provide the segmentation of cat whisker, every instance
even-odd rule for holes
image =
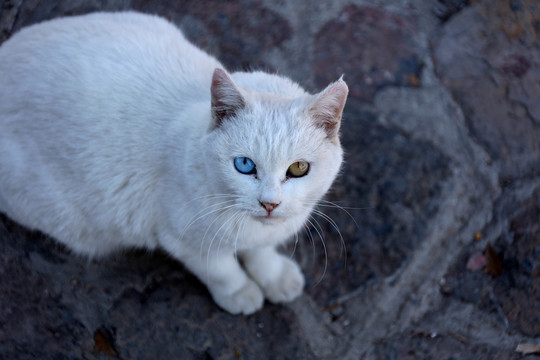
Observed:
[[[234,199],[241,198],[241,196],[239,195],[222,193],[224,194],[207,194],[199,196],[192,198],[183,205],[187,205],[195,201],[198,201],[208,199],[214,199],[229,198]]]
[[[202,219],[217,212],[227,209],[230,206],[234,206],[235,200],[229,200],[209,205],[198,212],[187,222],[183,229],[183,234],[188,232],[187,231],[193,224]],[[234,204],[223,207],[222,206],[226,204],[229,204],[232,203]],[[215,207],[219,207],[210,211],[206,210],[210,209]]]
[[[344,256],[345,259],[344,264],[346,265],[347,261],[347,257],[346,244],[343,237],[341,232],[336,222],[328,215],[316,209],[313,209],[312,212],[316,215],[321,217],[330,223],[331,226],[337,231],[342,247],[342,252]]]
[[[361,208],[347,207],[342,206],[334,202],[322,199],[318,200],[308,200],[305,202],[312,205],[315,207],[321,207],[334,208],[343,211],[354,223],[357,229],[361,229],[357,222],[356,220],[349,211],[368,210],[373,209],[373,207],[365,207]]]
[[[311,229],[306,220],[304,220],[303,225],[303,229],[308,239],[310,244],[311,244],[311,248],[312,252],[311,257],[312,259],[316,259],[316,251],[314,239]]]
[[[292,251],[290,255],[290,259],[294,259],[293,258],[296,252],[299,241],[299,236],[297,231],[293,231],[296,227],[291,224],[290,226],[292,230],[291,232],[294,234],[294,246]]]
[[[351,207],[342,206],[334,202],[322,199],[318,200],[306,201],[306,203],[313,205],[312,213],[316,215],[321,217],[330,223],[330,224],[338,233],[342,247],[342,252],[345,258],[344,265],[345,267],[347,263],[347,257],[346,244],[342,234],[336,222],[327,214],[315,208],[318,207],[334,208],[342,211],[354,222],[356,229],[361,229],[355,218],[349,211],[368,210],[374,207],[365,207],[361,208]]]
[[[308,237],[308,239],[313,249],[314,247],[314,239],[313,235],[311,231],[311,229],[308,225],[307,221],[305,221],[303,226],[306,233]],[[314,251],[313,254],[314,255],[315,255]]]
[[[238,225],[237,232],[234,242],[233,246],[234,248],[234,253],[236,257],[237,255],[237,246],[240,233],[241,234],[244,232],[245,226],[247,222],[248,216],[244,214],[243,213],[239,221],[240,224]]]
[[[216,222],[221,221],[222,218],[226,217],[226,221],[220,225],[218,229],[214,233],[214,235],[211,240],[206,250],[206,259],[208,264],[212,251],[211,249],[216,238],[220,234],[222,229],[228,224],[236,222],[236,218],[242,217],[242,209],[241,204],[237,203],[233,203],[233,204],[213,210],[199,217],[207,216],[215,213],[219,211],[223,211],[222,213],[216,216],[213,220],[208,226],[200,241],[200,253],[201,261],[203,258],[203,250],[204,246],[207,242],[207,236],[213,226]],[[215,256],[217,256],[220,250],[221,244],[225,235],[222,235],[219,242],[218,249]],[[223,202],[208,207],[206,208],[210,208],[217,205],[221,205],[225,203],[229,203],[233,200],[229,201]],[[234,224],[229,228],[228,233],[231,234],[234,229],[235,225]],[[230,212],[234,209],[238,209],[232,216],[229,216]],[[238,238],[239,232],[238,230],[237,236]],[[236,247],[236,240],[235,242],[235,249]],[[235,251],[236,254],[236,248]]]
[[[199,217],[198,216],[203,213],[208,209],[215,206],[220,206],[227,203],[233,202],[240,197],[236,195],[226,194],[208,194],[196,197],[184,203],[184,207],[185,207],[194,201],[206,200],[221,199],[225,198],[229,200],[223,201],[224,202],[215,203],[211,204],[201,210],[197,213],[188,221],[188,225],[184,226],[186,230],[192,223],[197,221],[205,216]]]
[[[212,252],[212,247],[216,238],[223,228],[225,226],[230,222],[232,218],[234,218],[239,211],[237,211],[232,217],[228,217],[226,221],[222,223],[216,231],[209,244],[206,253],[206,261],[207,277],[210,273],[210,258],[213,254],[216,258],[219,257],[219,253],[222,239],[223,239],[223,234],[219,242],[217,251]],[[225,216],[228,216],[229,211],[235,207],[230,205],[225,212],[217,216],[209,225],[202,238],[201,243],[201,260],[202,258],[202,247],[205,242],[206,237],[210,229],[214,223],[218,221]]]
[[[325,244],[323,232],[321,227],[317,220],[310,215],[306,220],[315,230],[320,238],[321,242],[324,252],[325,259],[323,272],[321,276],[318,280],[314,285],[315,286],[316,286],[321,282],[325,275],[327,271],[328,263],[328,256],[326,244]]]
[[[201,260],[203,257],[203,247],[205,243],[205,240],[209,232],[213,225],[223,217],[227,215],[228,215],[228,211],[237,207],[237,206],[238,205],[234,204],[233,205],[229,205],[223,208],[219,208],[224,212],[214,218],[207,227],[207,228],[200,241],[201,242],[200,247],[200,254]],[[207,250],[207,258],[210,254],[210,252],[212,244],[213,238]],[[213,214],[217,211],[212,211]],[[225,223],[221,225],[220,230],[221,228]]]
[[[338,203],[323,199],[318,200],[311,203],[315,203],[320,206],[331,207],[337,208],[341,210],[350,210],[354,211],[365,210],[369,210],[374,208],[373,206],[361,207],[357,207],[343,206],[338,204]]]
[[[234,214],[227,219],[225,223],[223,223],[214,236],[215,238],[219,232],[220,233],[221,233],[221,229],[226,225],[230,225],[228,229],[228,231],[224,231],[224,232],[220,238],[218,245],[217,254],[218,256],[220,251],[222,242],[224,238],[231,238],[231,235],[234,230],[235,224],[239,223],[238,222],[238,218],[240,218],[242,214],[240,210],[237,210]]]

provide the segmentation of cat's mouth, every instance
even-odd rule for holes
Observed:
[[[285,221],[287,217],[271,215],[267,215],[255,216],[254,214],[253,218],[258,221],[266,225],[274,225]]]

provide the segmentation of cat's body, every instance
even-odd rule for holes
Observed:
[[[0,210],[23,225],[48,233],[79,254],[100,256],[125,247],[162,248],[183,263],[206,284],[218,304],[232,313],[251,313],[262,306],[263,295],[275,302],[291,300],[301,292],[304,281],[297,265],[275,252],[275,246],[288,239],[302,227],[312,208],[330,186],[340,167],[342,155],[337,133],[347,93],[346,83],[340,80],[318,95],[309,95],[288,79],[260,72],[227,74],[220,63],[188,42],[174,25],[156,17],[134,13],[97,13],[88,16],[58,19],[24,29],[0,46]],[[244,268],[237,262],[236,253],[242,258]]]

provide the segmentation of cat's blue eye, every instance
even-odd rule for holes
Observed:
[[[256,171],[256,167],[254,162],[250,159],[246,157],[236,157],[234,160],[234,165],[237,171],[243,174],[254,174]]]

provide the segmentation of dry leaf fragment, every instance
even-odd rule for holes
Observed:
[[[414,87],[419,87],[421,84],[420,78],[414,73],[410,73],[407,77],[409,84]]]
[[[106,356],[118,357],[118,352],[114,348],[111,343],[111,341],[107,335],[103,332],[101,328],[96,330],[94,334],[94,339],[95,343],[94,348],[94,354],[98,354],[99,352],[103,352]],[[107,329],[103,330],[108,333]]]
[[[522,355],[526,355],[533,354],[540,355],[540,346],[535,344],[531,344],[521,343],[523,344],[518,344],[515,351],[524,354]]]
[[[490,243],[488,243],[485,250],[485,254],[484,254],[487,260],[487,264],[484,270],[485,273],[490,274],[494,277],[499,276],[502,271],[502,263],[499,256],[492,247]]]

